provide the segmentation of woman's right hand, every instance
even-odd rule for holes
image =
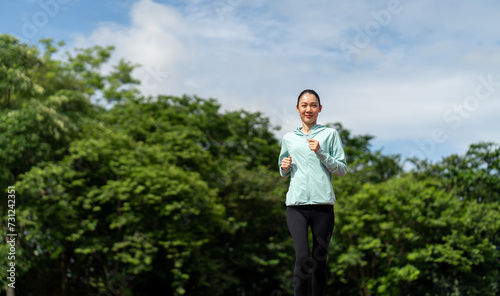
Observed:
[[[292,157],[290,156],[288,157],[286,157],[282,159],[281,165],[281,169],[284,171],[288,171],[290,168],[292,161]]]

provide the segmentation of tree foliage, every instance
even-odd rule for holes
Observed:
[[[333,257],[337,259],[330,265],[336,287],[342,287],[337,295],[348,294],[373,295],[443,295],[447,292],[472,295],[495,295],[499,293],[498,278],[498,234],[500,230],[499,203],[488,204],[471,201],[462,201],[455,195],[443,189],[440,181],[431,178],[421,181],[416,180],[413,176],[407,175],[374,185],[366,183],[360,191],[346,199],[340,200],[336,206],[338,216],[337,237],[341,242],[334,243]],[[482,285],[475,285],[478,280]]]

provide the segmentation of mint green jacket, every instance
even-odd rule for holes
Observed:
[[[284,135],[281,146],[278,164],[281,177],[291,176],[291,179],[285,202],[287,206],[318,204],[334,204],[336,200],[331,181],[332,173],[342,177],[346,174],[347,166],[341,140],[338,131],[335,129],[316,124],[311,129],[309,134],[307,135],[302,132],[300,127]],[[292,158],[291,169],[285,172],[281,170],[281,165],[282,159],[291,156]],[[310,149],[307,140],[309,138],[319,141],[320,149],[316,152]]]

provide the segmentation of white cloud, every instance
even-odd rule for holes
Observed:
[[[446,128],[448,139],[445,147],[461,147],[482,139],[500,140],[500,132],[490,129],[480,133],[476,132],[482,126],[500,126],[500,118],[490,110],[500,108],[500,86],[496,93],[497,98],[482,102],[468,121],[464,120],[461,128],[451,129],[443,119],[443,113],[474,93],[478,77],[493,74],[495,81],[500,81],[498,50],[500,39],[495,31],[500,22],[493,11],[498,11],[499,4],[491,1],[487,4],[405,0],[399,2],[400,12],[391,14],[386,24],[380,23],[380,29],[369,36],[369,45],[357,48],[349,63],[340,47],[341,43],[355,44],[357,29],[364,30],[369,23],[377,20],[373,14],[388,10],[392,0],[355,2],[318,0],[312,1],[275,1],[271,2],[238,0],[196,1],[171,6],[146,0],[141,0],[134,4],[130,12],[130,25],[104,23],[89,36],[78,36],[77,46],[113,44],[117,46],[115,58],[123,57],[144,66],[135,73],[137,77],[147,81],[145,91],[151,94],[196,94],[200,96],[218,98],[224,109],[244,109],[264,112],[273,122],[285,126],[278,136],[300,124],[295,108],[296,95],[304,88],[314,88],[320,93],[325,110],[320,117],[321,123],[339,121],[355,133],[369,133],[384,141],[392,141],[427,138],[436,127]],[[405,156],[410,151],[401,151]]]
[[[182,67],[189,59],[191,54],[189,29],[185,23],[183,17],[174,8],[156,3],[149,0],[143,0],[133,5],[130,14],[131,24],[128,28],[117,24],[104,23],[89,36],[77,36],[76,47],[85,47],[93,44],[117,46],[114,55],[115,63],[120,57],[138,64],[143,66],[137,70],[135,75],[139,78],[147,81],[145,88],[146,92],[159,93],[166,91],[162,86],[181,82],[184,77]]]

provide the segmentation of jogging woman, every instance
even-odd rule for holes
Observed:
[[[335,197],[331,182],[332,173],[342,177],[346,174],[347,167],[340,137],[337,130],[317,124],[317,118],[322,109],[319,95],[313,90],[304,90],[299,95],[296,107],[302,121],[302,126],[287,134],[283,137],[279,161],[280,176],[285,177],[291,176],[290,185],[286,196],[287,216],[287,224],[292,237],[296,255],[294,270],[294,284],[295,296],[306,296],[309,289],[309,271],[313,272],[312,285],[312,296],[324,296],[327,282],[326,272],[328,249],[334,226],[334,209]],[[308,230],[311,226],[313,241],[312,255],[308,241]]]

